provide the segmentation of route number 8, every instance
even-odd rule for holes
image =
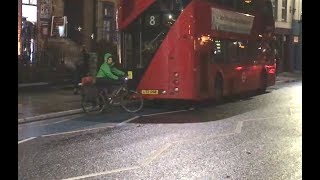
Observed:
[[[154,26],[156,22],[155,20],[155,16],[150,16],[150,21],[149,22],[151,26]]]

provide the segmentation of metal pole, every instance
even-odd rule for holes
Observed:
[[[141,30],[142,20],[140,17],[139,24],[140,22],[139,35],[139,54],[140,58],[139,67],[142,68],[143,67],[142,60],[142,34]]]
[[[116,8],[115,16],[116,18],[115,22],[116,24],[116,31],[117,41],[117,45],[118,55],[120,65],[122,62],[122,53],[121,55],[122,46],[123,42],[122,44],[122,37],[121,39],[122,34],[119,29],[119,22],[118,15],[119,17],[119,12]]]
[[[122,53],[121,55],[122,49],[122,44],[123,44],[121,36],[121,32],[117,31],[117,39],[118,37],[117,42],[117,46],[118,52],[119,62],[121,65],[122,61]]]
[[[139,54],[140,58],[139,67],[143,68],[141,67],[143,67],[142,60],[142,32],[140,31],[139,35],[140,39],[139,46]]]

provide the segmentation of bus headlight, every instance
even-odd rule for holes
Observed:
[[[178,92],[179,90],[178,86],[177,88],[176,86],[174,89],[175,92]]]

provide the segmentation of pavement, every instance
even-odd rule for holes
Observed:
[[[300,72],[288,73],[290,72],[281,72],[283,73],[279,73],[277,76],[276,81],[279,82],[288,82],[301,81],[302,79],[302,73]]]
[[[18,123],[24,123],[34,121],[45,120],[43,119],[53,118],[81,113],[83,113],[80,102],[80,95],[74,95],[72,86],[68,82],[60,84],[55,84],[43,82],[39,83],[25,84],[19,84],[18,101]],[[302,80],[302,74],[298,72],[299,73],[292,73],[284,72],[279,74],[276,79],[277,83],[295,82],[294,81]]]
[[[52,85],[43,83],[40,85],[34,83],[28,86],[26,85],[19,87],[18,98],[18,123],[28,122],[33,121],[56,117],[61,116],[69,115],[82,112],[80,102],[80,95],[74,95],[72,85],[66,84]]]

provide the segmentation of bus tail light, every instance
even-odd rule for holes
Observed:
[[[167,93],[166,90],[164,90],[160,93],[165,94]]]
[[[177,72],[175,72],[174,75],[175,78],[178,78],[179,77],[179,73]]]
[[[176,86],[177,84],[178,86],[179,82],[178,80],[174,80],[173,82]]]
[[[271,74],[275,74],[276,69],[276,65],[265,65],[265,67],[268,73]]]
[[[175,92],[178,92],[179,90],[178,86],[177,88],[176,86],[174,89]]]
[[[268,72],[270,74],[275,74],[275,69],[269,69]]]

